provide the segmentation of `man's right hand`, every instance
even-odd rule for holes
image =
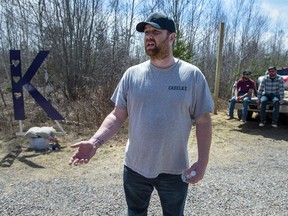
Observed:
[[[92,142],[88,141],[82,141],[71,145],[71,148],[77,148],[77,149],[72,156],[69,161],[69,165],[73,165],[77,166],[79,164],[85,164],[89,162],[89,161],[96,153],[97,148]]]

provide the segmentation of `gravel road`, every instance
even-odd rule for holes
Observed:
[[[282,125],[277,129],[268,126],[261,129],[257,127],[258,122],[252,122],[244,125],[236,120],[224,123],[220,121],[214,124],[212,145],[210,162],[204,179],[196,185],[190,187],[184,215],[216,216],[231,215],[254,215],[281,216],[288,215],[288,132],[288,125]],[[122,185],[122,160],[107,152],[106,156],[108,157],[106,165],[101,168],[96,160],[82,167],[57,169],[51,166],[47,168],[19,168],[14,164],[9,167],[0,167],[0,216],[28,215],[45,215],[58,216],[81,215],[85,216],[96,215],[110,215],[114,216],[125,215],[126,207]],[[152,197],[148,215],[162,215],[159,200],[155,192]],[[192,143],[191,151],[195,153],[196,147]],[[36,174],[43,171],[42,175]],[[105,147],[101,152],[105,152]],[[102,171],[97,173],[97,169]]]

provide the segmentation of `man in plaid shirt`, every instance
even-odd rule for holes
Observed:
[[[276,67],[269,67],[268,70],[268,74],[264,76],[260,83],[257,96],[258,98],[257,102],[259,103],[260,101],[260,122],[259,126],[261,127],[265,126],[266,120],[266,107],[267,101],[272,101],[273,106],[272,119],[272,127],[278,128],[279,111],[280,104],[284,104],[284,82],[283,77],[277,74],[277,72]]]

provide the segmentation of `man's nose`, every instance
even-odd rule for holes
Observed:
[[[145,38],[148,39],[154,38],[153,37],[152,33],[147,33],[149,34],[145,34]]]

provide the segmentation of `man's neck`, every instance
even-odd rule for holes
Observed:
[[[150,59],[152,64],[157,67],[160,68],[167,68],[173,65],[173,63],[174,65],[176,61],[174,57],[172,56],[174,55],[170,55],[168,56],[163,59],[154,59],[152,58]]]

